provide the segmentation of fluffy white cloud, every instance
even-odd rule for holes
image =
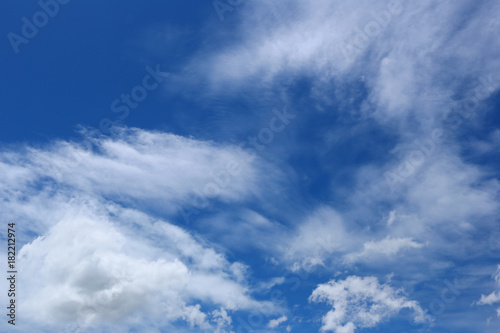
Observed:
[[[162,212],[175,213],[174,208],[191,205],[190,197],[207,184],[217,184],[215,173],[228,170],[227,164],[239,163],[240,173],[234,174],[225,186],[219,186],[218,199],[232,201],[257,193],[260,163],[238,148],[184,138],[165,133],[122,129],[110,139],[86,134],[85,139],[93,145],[85,150],[78,143],[58,142],[50,146],[37,148],[23,147],[17,151],[5,150],[0,153],[0,168],[5,175],[0,181],[0,206],[6,218],[17,222],[19,255],[19,287],[24,292],[18,297],[25,319],[21,326],[30,331],[73,329],[94,329],[98,331],[119,331],[129,327],[144,329],[164,328],[179,320],[200,330],[217,330],[224,332],[231,330],[230,311],[257,310],[272,314],[278,309],[270,302],[252,299],[245,264],[229,261],[205,241],[150,213],[152,207],[160,207]]]
[[[487,295],[482,295],[480,300],[477,303],[477,304],[482,305],[491,305],[495,303],[500,302],[500,292],[492,292],[492,293],[486,296]]]
[[[367,328],[374,327],[396,314],[401,310],[405,308],[411,309],[415,314],[415,322],[423,322],[428,320],[418,302],[410,300],[405,296],[399,290],[395,290],[387,284],[380,284],[377,278],[373,277],[366,277],[350,276],[344,280],[338,281],[333,280],[325,284],[320,284],[313,292],[309,299],[314,302],[326,302],[333,307],[323,318],[323,322],[322,331],[331,331],[337,333],[354,333],[357,328]]]
[[[219,309],[221,310],[214,310],[212,313],[213,317],[212,321],[213,320],[217,325],[215,332],[216,333],[224,333],[226,332],[226,328],[230,327],[231,323],[232,323],[232,319],[224,308]],[[230,333],[234,333],[232,330]]]
[[[481,297],[479,301],[475,302],[476,304],[481,305],[491,305],[500,302],[500,265],[498,265],[497,270],[493,276],[494,279],[498,290],[493,292],[488,295],[481,295]],[[497,310],[497,314],[500,318],[500,306]]]
[[[68,213],[68,217],[58,223],[45,235],[24,246],[19,253],[20,288],[24,291],[20,299],[24,314],[38,324],[76,324],[82,327],[92,327],[117,322],[124,324],[133,324],[145,318],[157,320],[157,326],[165,325],[174,320],[183,319],[191,325],[204,329],[210,328],[209,317],[200,304],[217,305],[230,310],[263,308],[273,312],[272,303],[254,301],[248,294],[248,287],[238,282],[238,277],[232,274],[232,265],[212,249],[203,247],[181,229],[160,220],[149,226],[163,241],[170,243],[163,249],[145,238],[122,227],[121,218],[114,221],[83,209]],[[221,315],[213,312],[213,316]]]

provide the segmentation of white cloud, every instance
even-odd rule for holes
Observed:
[[[183,81],[194,72],[205,77],[211,84],[212,90],[221,91],[254,84],[267,87],[283,75],[305,75],[314,77],[318,85],[311,91],[317,91],[316,98],[327,99],[332,90],[331,81],[342,83],[362,76],[369,93],[366,102],[372,106],[371,114],[384,123],[389,120],[398,119],[403,127],[407,116],[418,114],[423,125],[429,125],[433,118],[441,116],[453,100],[458,85],[462,83],[469,92],[474,90],[469,77],[477,78],[493,73],[500,78],[500,68],[495,50],[500,48],[497,32],[499,24],[495,14],[500,9],[500,5],[494,1],[478,3],[473,1],[443,1],[437,4],[433,1],[406,2],[402,1],[374,2],[359,0],[349,2],[320,0],[316,1],[294,0],[283,4],[261,0],[250,3],[238,9],[245,12],[237,29],[232,30],[239,38],[213,52],[213,48],[203,51],[185,66],[188,70],[178,75]],[[357,51],[345,51],[353,46]],[[494,90],[500,86],[498,82],[493,85]],[[375,29],[375,33],[366,32]]]
[[[386,223],[389,228],[395,221],[396,219],[396,215],[398,213],[394,210],[391,210],[393,211],[390,211],[389,216]]]
[[[259,283],[258,287],[256,288],[259,292],[260,291],[266,292],[270,290],[274,287],[278,285],[282,285],[285,281],[286,279],[283,277],[276,277],[267,281],[263,281]]]
[[[199,192],[215,190],[211,197],[230,203],[261,192],[262,178],[272,179],[276,171],[236,147],[180,137],[171,134],[130,129],[121,131],[112,139],[87,136],[94,146],[88,151],[74,143],[59,142],[48,148],[30,148],[0,153],[0,207],[6,219],[24,221],[21,237],[24,244],[34,233],[44,236],[23,247],[22,260],[26,272],[39,275],[41,282],[30,282],[24,287],[31,292],[23,302],[35,321],[50,322],[62,317],[88,326],[112,317],[123,318],[142,309],[136,301],[147,295],[145,314],[155,316],[160,308],[167,320],[182,319],[202,329],[215,322],[219,330],[230,329],[231,319],[227,311],[270,306],[249,297],[244,264],[227,262],[224,256],[180,228],[146,215],[150,207],[172,215],[178,207],[190,207],[204,201]],[[387,10],[387,3],[362,1],[297,0],[281,3],[258,0],[238,9],[247,11],[240,26],[234,31],[237,42],[209,54],[203,53],[186,65],[189,71],[202,72],[215,90],[242,86],[254,80],[266,84],[283,74],[306,74],[315,78],[314,97],[321,100],[323,89],[331,89],[330,82],[362,75],[367,91],[367,114],[382,122],[398,119],[402,145],[408,144],[420,129],[407,131],[412,115],[417,115],[422,128],[434,125],[453,101],[458,85],[468,93],[475,88],[468,80],[490,73],[499,74],[498,2],[444,1],[438,3],[428,0],[403,4],[402,13],[394,14],[380,33],[364,42],[359,54],[346,58],[344,49],[354,41],[357,27],[363,29],[375,19],[370,12]],[[378,254],[393,256],[407,249],[421,248],[422,244],[413,240],[445,235],[450,230],[470,230],[478,217],[498,213],[498,183],[484,181],[486,174],[476,167],[462,161],[458,151],[447,155],[435,156],[397,188],[396,199],[380,190],[372,191],[361,185],[363,194],[349,197],[355,209],[364,210],[364,203],[377,204],[385,198],[396,206],[387,219],[392,234],[379,241],[366,241],[368,237],[352,231],[357,225],[330,208],[318,208],[290,232],[256,212],[246,211],[237,230],[231,230],[226,243],[244,247],[257,242],[260,249],[274,249],[293,270],[325,264],[335,254],[344,255],[363,245],[363,250],[345,256],[352,262]],[[338,332],[354,332],[356,328],[378,323],[403,307],[421,309],[387,286],[366,278],[351,277],[346,280],[317,287],[315,298],[346,305],[328,312],[323,326]],[[330,298],[324,290],[336,289],[338,283],[349,288],[349,293],[360,299],[367,295],[384,310],[367,305],[363,313],[353,309],[349,299],[343,299],[337,291]],[[227,178],[228,164],[239,162],[241,169],[224,187],[217,184]],[[480,299],[485,305],[498,302],[498,291]],[[228,214],[212,219],[228,218],[212,229],[223,229],[233,222]],[[396,305],[376,297],[382,292],[396,299]],[[87,212],[74,212],[77,206],[94,206]],[[221,309],[206,313],[204,302]],[[135,209],[125,209],[109,201],[130,205]],[[356,285],[367,286],[368,292],[358,291]],[[59,255],[65,259],[62,265],[55,264]],[[143,242],[133,242],[135,232]],[[88,274],[92,283],[80,279]],[[45,297],[39,306],[35,297]],[[491,151],[490,142],[482,148]]]
[[[287,316],[282,316],[282,317],[275,319],[270,320],[267,326],[272,329],[277,327],[282,323],[287,321],[288,320]]]
[[[212,321],[216,322],[217,326],[215,333],[224,333],[226,332],[226,328],[230,327],[231,323],[232,323],[232,319],[224,308],[219,309],[221,310],[214,310],[212,313],[213,317]]]
[[[341,215],[330,207],[323,206],[316,209],[303,219],[298,222],[296,229],[281,234],[275,241],[276,246],[270,250],[278,251],[280,262],[287,264],[292,271],[311,270],[317,266],[322,266],[332,270],[332,262],[334,267],[345,264],[349,265],[360,260],[366,261],[384,256],[389,257],[394,257],[408,250],[421,248],[423,244],[416,241],[411,237],[396,237],[389,235],[378,241],[367,241],[375,236],[372,230],[362,230],[354,225],[348,226]],[[335,256],[342,256],[343,261],[335,262]],[[363,243],[363,251],[356,251]]]
[[[164,307],[167,317],[177,318],[187,314],[173,306],[179,301],[180,309],[186,309],[176,291],[185,288],[189,275],[187,267],[177,259],[145,259],[152,254],[146,252],[140,244],[122,234],[107,220],[75,215],[58,223],[45,235],[24,246],[19,253],[20,270],[26,278],[21,278],[22,288],[28,291],[22,299],[22,306],[34,321],[53,323],[62,322],[76,322],[82,325],[89,325],[110,320],[118,320],[137,313],[142,310],[146,313]],[[160,304],[162,299],[170,298],[172,303]],[[37,279],[27,278],[36,275]],[[169,306],[176,311],[169,311]]]
[[[93,150],[83,150],[78,143],[59,142],[50,146],[34,148],[22,147],[17,152],[5,150],[0,153],[0,167],[4,175],[0,181],[0,206],[6,218],[18,222],[19,272],[19,288],[24,291],[18,298],[26,320],[19,324],[29,331],[56,330],[72,328],[112,331],[124,330],[127,325],[146,330],[169,327],[174,321],[181,320],[200,330],[217,329],[221,332],[231,331],[231,319],[228,311],[260,310],[271,315],[278,311],[272,303],[252,298],[245,264],[238,262],[229,262],[224,255],[210,246],[207,242],[164,220],[149,214],[151,207],[165,208],[162,212],[175,213],[174,207],[190,205],[190,196],[208,183],[215,182],[212,173],[225,169],[228,163],[239,162],[242,171],[225,186],[221,186],[216,198],[229,201],[238,200],[258,193],[259,169],[262,164],[248,158],[248,154],[235,147],[188,139],[165,133],[122,129],[112,138],[85,136],[93,145]],[[78,161],[69,157],[79,155]]]
[[[480,300],[477,303],[477,304],[482,305],[491,305],[495,303],[500,302],[500,292],[492,292],[492,293],[486,296],[484,295],[482,295]]]
[[[496,182],[483,182],[482,186],[478,186],[484,173],[480,168],[463,162],[458,158],[442,154],[434,159],[428,166],[422,176],[412,180],[407,193],[407,201],[413,205],[420,215],[438,223],[452,221],[457,224],[465,225],[472,216],[491,215],[499,208],[496,196],[500,189]]]
[[[449,241],[450,232],[466,239],[468,232],[485,226],[498,211],[498,182],[490,181],[492,175],[479,167],[462,159],[461,151],[454,146],[453,136],[460,133],[443,127],[443,116],[470,96],[474,96],[482,78],[493,77],[485,95],[490,96],[500,87],[500,67],[496,50],[500,49],[500,41],[497,37],[499,24],[496,13],[500,10],[500,3],[493,1],[435,1],[403,2],[401,12],[393,15],[380,33],[364,41],[358,53],[345,57],[345,46],[353,43],[359,32],[374,21],[373,12],[379,13],[387,8],[389,2],[351,1],[321,1],[293,0],[285,4],[257,0],[240,8],[242,21],[231,32],[238,36],[215,50],[203,50],[185,66],[209,82],[210,93],[232,94],[234,90],[263,87],[267,90],[287,88],[287,79],[305,77],[316,83],[310,90],[309,100],[331,106],[332,112],[338,112],[337,102],[360,98],[361,107],[347,107],[347,112],[375,119],[379,129],[396,137],[398,147],[413,147],[414,140],[424,141],[434,128],[443,128],[443,140],[432,154],[410,175],[401,178],[402,182],[389,192],[383,174],[398,167],[399,163],[393,160],[380,168],[380,160],[376,161],[376,170],[357,183],[358,194],[348,195],[351,212],[344,215],[342,223],[327,217],[322,222],[300,221],[294,235],[284,231],[283,241],[276,242],[283,260],[294,270],[323,265],[333,253],[350,253],[375,236],[347,230],[346,225],[355,228],[348,215],[354,215],[355,221],[375,229],[369,222],[380,210],[379,204],[389,204],[395,215],[390,214],[386,224],[390,227],[391,244],[385,244],[399,254],[405,249],[418,247],[416,239],[429,244],[429,250],[447,246],[455,254],[456,243]],[[315,106],[305,106],[303,114],[309,116]],[[359,97],[351,91],[359,85],[362,93]],[[265,243],[272,232],[268,232],[258,241]],[[489,141],[483,148],[490,151],[492,146]],[[180,71],[183,79],[191,73]],[[478,110],[488,103],[482,100]],[[326,248],[317,241],[329,243]]]
[[[298,226],[291,236],[287,235],[283,239],[284,248],[282,256],[285,261],[291,265],[292,270],[309,269],[318,265],[324,265],[324,261],[335,253],[341,253],[350,250],[359,240],[359,236],[346,230],[341,216],[333,209],[325,206],[315,210],[303,221]]]
[[[81,144],[60,141],[46,148],[25,148],[23,153],[3,152],[0,157],[0,167],[6,176],[0,181],[0,191],[11,200],[8,205],[4,205],[4,212],[12,218],[27,213],[36,217],[46,211],[44,207],[49,191],[42,192],[35,189],[34,183],[38,182],[47,189],[58,190],[52,196],[66,194],[70,196],[76,193],[107,198],[136,206],[153,207],[167,213],[175,213],[179,207],[183,206],[187,209],[203,209],[212,198],[230,202],[259,193],[258,178],[278,175],[272,170],[260,170],[266,163],[253,158],[250,154],[235,146],[224,146],[182,137],[167,133],[145,131],[137,129],[122,129],[117,132],[113,138],[95,136],[90,133],[85,133],[84,142],[92,143],[92,148],[84,149]],[[31,206],[17,205],[17,198],[23,198],[31,203],[40,205],[38,212],[26,212]]]
[[[207,315],[199,303],[219,305],[227,309],[255,309],[261,307],[273,312],[273,307],[270,303],[254,301],[248,294],[248,287],[237,282],[237,278],[231,274],[231,264],[210,248],[204,248],[182,230],[163,221],[150,226],[155,231],[164,230],[164,241],[176,240],[184,243],[170,245],[171,249],[162,249],[154,246],[145,238],[135,237],[118,225],[118,221],[110,221],[101,215],[97,216],[88,211],[68,213],[68,218],[59,222],[45,235],[24,246],[19,253],[19,262],[21,275],[20,286],[25,292],[20,298],[24,314],[37,323],[56,325],[60,323],[75,323],[83,327],[91,327],[112,322],[132,323],[143,318],[157,319],[159,325],[165,325],[174,320],[183,319],[193,326],[208,328]]]
[[[470,232],[482,228],[496,228],[495,217],[500,207],[497,197],[500,192],[499,183],[495,180],[491,180],[489,171],[479,166],[464,162],[456,154],[452,147],[442,147],[412,171],[404,174],[391,191],[384,177],[384,171],[388,169],[395,171],[399,162],[391,162],[383,169],[363,169],[359,171],[358,188],[352,196],[351,201],[354,207],[360,207],[356,213],[362,218],[367,219],[376,212],[378,203],[391,201],[393,210],[397,211],[397,223],[392,224],[389,232],[390,238],[411,238],[424,241],[431,249],[449,247],[454,249],[450,252],[455,254],[462,253],[463,246],[457,247],[456,241],[448,241],[450,233],[462,236],[466,242]]]
[[[386,284],[380,285],[376,277],[365,277],[351,276],[341,281],[331,281],[326,284],[320,284],[313,292],[309,299],[314,302],[326,302],[333,307],[323,318],[323,322],[322,331],[331,331],[337,333],[354,333],[357,328],[368,328],[375,327],[405,308],[411,309],[415,314],[415,322],[423,322],[428,320],[418,302],[409,300],[399,291],[394,289]]]
[[[251,78],[257,74],[261,74],[266,79],[284,72],[292,72],[311,71],[317,74],[334,75],[346,70],[353,64],[352,57],[345,55],[345,48],[355,37],[355,30],[358,25],[363,29],[368,22],[376,20],[371,14],[370,10],[379,12],[387,9],[387,3],[373,5],[362,1],[344,2],[323,0],[312,2],[295,0],[285,4],[257,1],[247,6],[247,12],[238,32],[242,37],[243,42],[226,48],[211,57],[208,62],[211,77],[215,80],[236,82]],[[367,45],[376,42],[377,38],[369,38]],[[400,11],[395,15],[391,15],[391,18],[399,16]]]
[[[265,1],[255,1],[237,9],[242,12],[241,21],[231,32],[238,36],[215,50],[203,50],[185,66],[211,83],[210,93],[232,93],[234,89],[261,86],[267,88],[287,86],[282,78],[305,76],[318,83],[311,89],[311,100],[330,100],[340,87],[351,89],[352,81],[361,84],[365,100],[362,104],[363,116],[375,118],[384,132],[390,131],[399,141],[398,146],[408,147],[417,139],[421,141],[436,127],[442,127],[442,116],[468,96],[474,96],[481,77],[494,77],[488,88],[489,96],[500,87],[500,67],[495,49],[500,49],[500,41],[497,36],[499,24],[496,14],[500,9],[500,4],[494,1],[478,2],[472,0],[435,2],[428,0],[416,2],[401,2],[401,12],[391,15],[388,23],[372,38],[363,38],[357,29],[364,29],[377,20],[372,14],[388,10],[389,2],[353,1],[349,2],[321,0],[317,1],[295,0],[285,4]],[[398,215],[390,215],[387,224],[391,229],[392,248],[400,250],[418,246],[414,243],[397,246],[395,239],[414,239],[438,241],[434,244],[456,245],[442,240],[451,229],[470,230],[476,227],[478,217],[494,215],[498,210],[498,183],[485,180],[491,176],[475,165],[463,162],[459,149],[447,147],[443,153],[437,149],[410,177],[403,177],[403,184],[390,194],[382,174],[398,166],[392,162],[369,175],[368,184],[376,183],[377,190],[368,189],[362,180],[358,184],[359,195],[352,195],[348,199],[360,220],[369,221],[380,202],[391,204]],[[370,238],[346,231],[345,223],[304,221],[292,236],[285,232],[288,241],[278,242],[283,256],[293,269],[322,265],[331,253],[349,252]],[[357,37],[363,44],[357,54],[345,57],[345,46],[352,44]],[[327,248],[318,245],[317,240],[332,237]],[[447,138],[455,134],[445,133]],[[305,114],[312,110],[306,107]]]
[[[475,302],[475,304],[482,305],[491,305],[500,302],[500,265],[498,265],[497,270],[494,274],[493,277],[496,283],[497,291],[492,292],[488,295],[481,295],[481,297],[479,301]],[[500,318],[500,306],[497,310],[497,314]]]
[[[422,247],[424,244],[416,242],[411,238],[392,238],[389,236],[379,241],[372,241],[364,243],[362,252],[352,253],[345,256],[345,260],[348,262],[356,262],[356,261],[375,257],[380,255],[384,255],[389,257],[397,255],[401,251],[411,249],[417,249]]]

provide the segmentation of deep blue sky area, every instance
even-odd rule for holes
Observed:
[[[260,332],[405,333],[416,332],[499,333],[500,321],[500,62],[499,0],[424,1],[258,0],[146,0],[142,1],[6,0],[0,3],[0,225],[16,222],[16,297],[7,294],[11,281],[0,282],[0,306],[16,303],[16,310],[0,321],[0,332],[204,332],[227,333]],[[9,233],[0,232],[0,258],[9,258],[7,247]]]
[[[191,1],[149,1],[145,3],[134,1],[88,2],[83,3],[73,1],[60,7],[58,14],[49,20],[28,43],[19,45],[19,53],[15,55],[7,37],[1,43],[1,53],[6,65],[2,67],[2,99],[1,140],[5,142],[28,141],[45,141],[59,137],[73,136],[76,124],[97,127],[102,118],[115,116],[110,109],[111,102],[140,83],[146,72],[145,67],[160,64],[163,71],[168,71],[170,65],[180,61],[180,52],[191,52],[199,46],[196,37],[203,34],[201,26],[206,19],[207,14],[216,15],[209,2]],[[182,109],[184,105],[173,99],[166,99],[153,115],[154,102],[145,103],[133,111],[127,121],[127,126],[140,126],[144,128],[154,128],[169,121],[169,111],[174,107]],[[23,24],[21,17],[30,17],[41,9],[35,1],[26,3],[3,2],[2,7],[3,17],[1,23],[2,30],[20,34]],[[148,55],[147,36],[150,31],[168,21],[176,29],[188,31],[179,43],[172,45],[157,45],[158,53]],[[153,96],[157,101],[163,98],[158,91]],[[138,116],[150,112],[148,116]]]

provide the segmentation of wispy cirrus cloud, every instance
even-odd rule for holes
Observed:
[[[195,43],[200,48],[178,55],[190,48],[191,29],[154,26],[137,35],[147,52],[169,63],[164,89],[188,98],[190,109],[183,114],[186,123],[199,122],[200,133],[205,131],[213,141],[133,128],[115,129],[109,138],[83,130],[86,146],[80,141],[58,141],[46,146],[21,145],[0,151],[0,206],[5,218],[20,221],[21,259],[25,276],[37,276],[40,280],[23,279],[23,307],[31,317],[31,331],[40,327],[107,330],[154,329],[229,332],[240,329],[276,330],[284,321],[310,323],[303,312],[306,293],[313,307],[322,302],[333,307],[323,318],[323,331],[350,332],[382,325],[404,309],[414,312],[417,322],[426,319],[419,301],[443,299],[442,295],[430,295],[439,276],[462,273],[471,261],[487,262],[498,249],[499,182],[494,162],[479,161],[480,156],[497,153],[498,130],[488,127],[487,137],[479,136],[500,88],[498,2],[463,0],[405,2],[331,1],[292,0],[285,3],[256,0],[234,8],[234,21],[221,23]],[[274,105],[292,104],[296,117],[285,138],[277,136]],[[459,317],[476,330],[478,314],[457,304],[442,318],[445,326]],[[379,279],[392,272],[397,285],[411,291],[411,297]],[[287,299],[277,305],[265,299],[268,294],[288,290]],[[491,305],[498,301],[498,291],[482,296],[476,304]],[[241,320],[240,311],[258,311],[260,320]],[[231,141],[247,136],[245,144],[264,154],[254,154]],[[252,262],[261,281],[255,281],[246,262]],[[289,276],[295,274],[300,278],[291,292]],[[199,217],[196,222],[185,226],[186,215]],[[259,123],[265,127],[250,133],[249,126]],[[213,121],[221,131],[212,131],[207,124]],[[455,298],[475,297],[464,291]],[[319,286],[311,292],[312,281]]]
[[[423,244],[415,241],[411,238],[392,238],[389,236],[379,241],[370,241],[363,244],[363,251],[351,253],[345,256],[345,260],[349,263],[355,262],[360,260],[373,259],[374,257],[381,256],[389,257],[397,255],[400,251],[412,249],[417,249],[422,248]]]

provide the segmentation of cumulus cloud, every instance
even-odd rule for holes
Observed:
[[[21,147],[17,150],[0,151],[0,166],[5,175],[0,182],[0,205],[7,219],[20,221],[18,231],[20,286],[23,292],[19,299],[26,320],[21,324],[32,330],[81,328],[108,331],[124,329],[125,325],[144,328],[167,327],[179,319],[200,330],[230,331],[232,322],[228,311],[262,310],[272,315],[277,309],[272,303],[252,298],[245,264],[238,262],[230,262],[204,240],[151,213],[151,208],[161,206],[167,214],[174,214],[176,206],[191,206],[190,197],[209,183],[217,184],[213,174],[221,171],[228,172],[227,164],[238,163],[241,173],[236,175],[211,198],[230,201],[256,194],[259,172],[254,160],[239,148],[189,139],[166,133],[144,131],[136,129],[120,129],[113,137],[107,138],[85,133],[85,138],[90,145],[85,150],[81,143],[60,141],[45,147]]]
[[[90,327],[117,322],[131,324],[143,318],[156,319],[160,327],[178,319],[186,320],[190,325],[206,329],[210,327],[209,318],[202,305],[219,305],[227,310],[264,308],[273,312],[272,303],[254,301],[249,295],[247,286],[238,282],[238,277],[232,274],[232,265],[212,249],[203,247],[184,231],[161,220],[150,225],[151,229],[160,233],[165,242],[175,242],[163,249],[147,241],[140,243],[141,238],[135,237],[120,226],[119,222],[88,212],[74,212],[51,228],[47,234],[23,246],[19,254],[19,262],[22,275],[20,288],[26,291],[21,299],[24,312],[32,320],[40,324],[76,323],[82,327]],[[222,319],[229,325],[226,311],[211,314]],[[37,279],[23,278],[37,275]],[[220,320],[215,320],[220,327]]]
[[[23,300],[23,306],[31,318],[40,320],[77,322],[84,324],[90,324],[97,321],[122,319],[141,309],[149,313],[153,308],[151,301],[159,291],[168,295],[183,287],[188,279],[188,268],[177,259],[146,260],[138,254],[142,254],[135,241],[126,237],[118,231],[107,221],[100,221],[82,216],[75,216],[70,220],[63,220],[51,229],[47,235],[38,238],[21,249],[19,257],[21,271],[28,276],[38,275],[37,280],[26,280],[24,290],[29,290],[28,297]]]
[[[425,313],[417,302],[408,299],[400,290],[396,290],[386,284],[380,284],[377,278],[373,277],[365,277],[351,276],[343,280],[337,281],[333,280],[325,284],[320,284],[313,292],[309,299],[311,302],[325,302],[329,304],[333,307],[323,318],[323,322],[322,331],[331,331],[337,333],[353,333],[359,328],[369,328],[377,326],[396,314],[401,310],[405,308],[412,310],[415,315],[414,320],[417,322],[423,322],[427,320]]]

